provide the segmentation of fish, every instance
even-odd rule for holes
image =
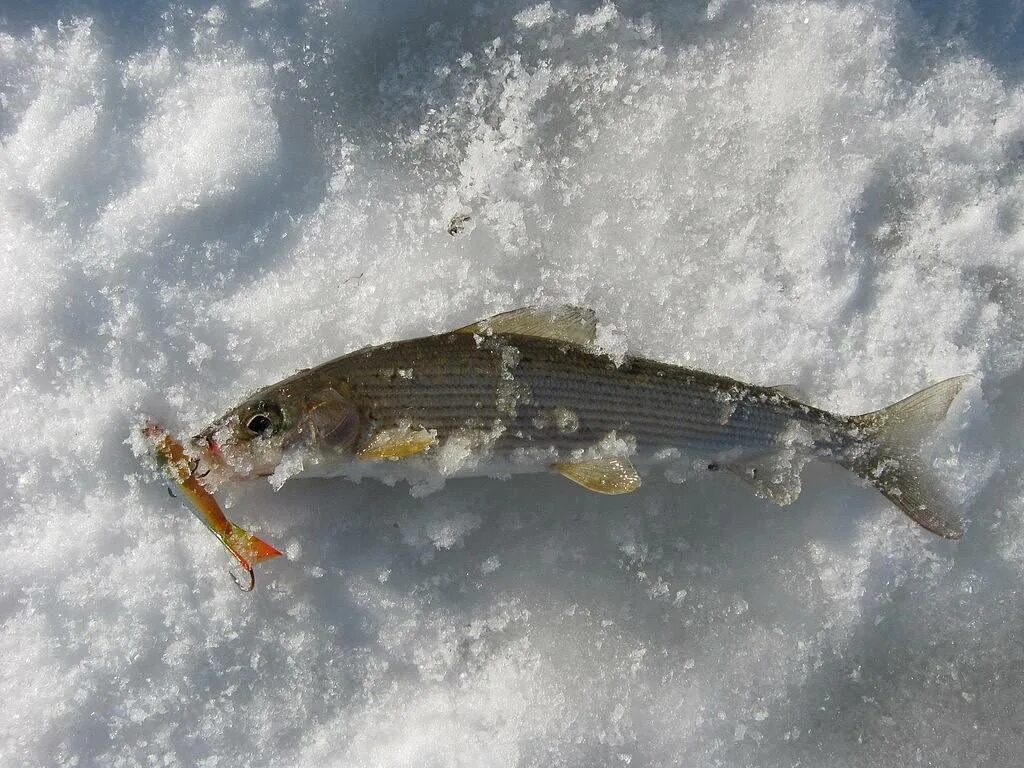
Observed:
[[[971,376],[950,377],[880,410],[847,417],[813,406],[793,387],[755,385],[721,375],[638,357],[612,358],[595,347],[597,320],[593,310],[570,305],[517,308],[445,333],[363,348],[260,389],[203,429],[190,443],[219,483],[254,477],[403,477],[417,483],[432,476],[493,475],[551,471],[601,495],[631,493],[641,486],[641,474],[660,466],[731,474],[749,485],[757,496],[781,506],[791,503],[799,496],[801,470],[809,460],[832,462],[852,471],[925,529],[948,539],[961,538],[964,525],[920,451]]]
[[[284,554],[271,545],[228,520],[214,497],[206,488],[194,470],[193,462],[186,452],[185,447],[157,424],[149,422],[141,430],[149,444],[152,454],[169,479],[191,504],[190,509],[218,539],[238,563],[246,575],[246,581],[240,581],[233,572],[232,577],[243,591],[251,591],[256,584],[252,565]]]

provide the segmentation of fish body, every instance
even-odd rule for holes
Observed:
[[[867,479],[923,525],[949,537],[959,536],[959,522],[933,487],[911,444],[943,415],[965,380],[952,379],[907,400],[898,410],[847,418],[809,405],[785,389],[748,384],[723,376],[641,358],[616,361],[593,350],[594,313],[574,307],[516,310],[448,333],[368,347],[310,369],[256,392],[194,439],[219,469],[235,477],[274,473],[287,458],[298,459],[302,475],[384,475],[399,469],[442,476],[555,470],[592,491],[626,493],[640,486],[639,470],[662,464],[698,471],[726,469],[751,484],[758,495],[779,503],[790,503],[798,493],[802,463],[814,459],[837,462]]]
[[[640,462],[666,450],[715,460],[727,455],[740,458],[772,451],[801,427],[818,435],[815,450],[828,450],[838,441],[842,426],[831,414],[802,404],[776,389],[749,385],[724,377],[644,359],[628,358],[620,364],[582,348],[545,338],[512,336],[480,340],[464,333],[446,334],[386,344],[353,353],[255,394],[253,406],[271,400],[284,405],[303,398],[306,392],[341,386],[356,401],[367,429],[355,449],[367,445],[375,434],[409,425],[434,431],[437,445],[478,433],[492,458],[512,465],[522,455],[524,467],[539,470],[528,458],[533,453],[552,459],[563,459],[600,443],[613,433],[630,442]]]

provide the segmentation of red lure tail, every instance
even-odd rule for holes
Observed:
[[[254,565],[266,560],[284,555],[283,553],[265,541],[248,532],[244,529],[232,523],[230,531],[225,538],[225,543],[235,556],[243,561]]]

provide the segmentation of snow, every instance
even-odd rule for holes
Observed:
[[[6,344],[0,371],[0,478],[4,495],[0,547],[0,763],[16,765],[588,766],[1017,765],[1024,755],[1020,580],[1024,573],[1024,302],[1024,13],[1014,0],[797,2],[322,2],[26,3],[0,7],[0,320]],[[951,413],[932,456],[970,525],[961,543],[931,538],[840,468],[808,464],[797,503],[776,509],[721,472],[682,484],[651,480],[631,496],[597,497],[556,476],[455,479],[425,498],[367,479],[258,482],[223,493],[232,517],[288,554],[259,568],[255,593],[238,593],[224,551],[135,458],[131,431],[147,416],[185,437],[259,386],[359,346],[451,328],[536,301],[574,301],[599,311],[601,344],[762,383],[797,383],[815,404],[849,414],[874,409],[943,377],[970,372],[977,381]],[[452,217],[466,215],[461,233],[447,234]]]

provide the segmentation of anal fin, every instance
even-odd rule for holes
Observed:
[[[641,480],[634,466],[626,457],[606,457],[566,462],[559,462],[551,465],[552,469],[589,490],[594,492],[611,495],[629,493],[640,487]]]
[[[777,505],[784,506],[791,504],[798,498],[801,490],[801,479],[800,475],[804,462],[798,459],[794,450],[786,450],[762,456],[750,461],[725,465],[725,468],[750,486],[758,497],[772,502]]]

